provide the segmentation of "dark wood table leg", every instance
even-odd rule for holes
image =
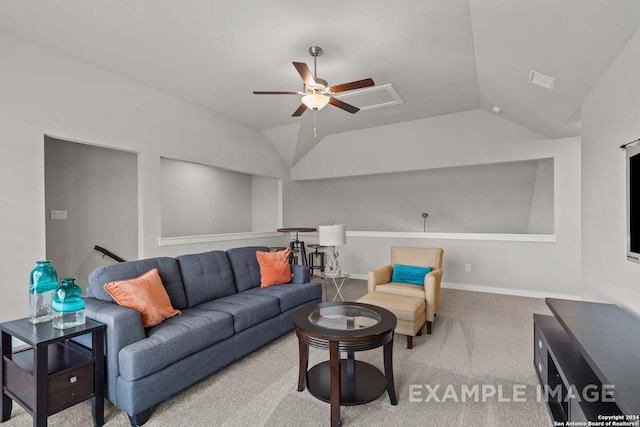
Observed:
[[[34,349],[33,372],[35,376],[34,386],[35,400],[33,411],[33,427],[47,427],[48,407],[48,345],[44,345],[38,346]]]
[[[91,401],[92,405],[92,411],[94,427],[101,427],[104,423],[104,347],[103,329],[92,333],[92,343],[94,363],[94,396]]]
[[[384,345],[384,363],[385,375],[387,382],[387,391],[392,405],[397,405],[397,401],[394,383],[392,353],[393,355],[393,338],[390,342]]]
[[[331,426],[334,427],[340,426],[340,387],[341,383],[340,372],[340,354],[338,345],[338,341],[329,341],[330,365],[330,371],[331,375],[330,382],[330,397],[331,419]]]
[[[10,419],[12,410],[12,400],[4,392],[4,381],[5,381],[3,373],[4,371],[3,365],[4,365],[3,359],[0,359],[0,390],[2,394],[2,400],[0,408],[0,422],[4,422]],[[4,356],[11,357],[12,351],[12,342],[11,335],[7,334],[6,332],[2,332],[1,344],[2,356],[4,359]]]
[[[299,371],[298,386],[297,390],[302,392],[305,388],[305,382],[306,374],[308,366],[308,356],[309,348],[308,344],[304,343],[299,338]]]

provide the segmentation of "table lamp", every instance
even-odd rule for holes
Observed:
[[[346,245],[346,225],[342,224],[331,224],[333,225],[319,226],[319,244],[322,246],[326,246],[330,248],[329,256],[324,271],[326,277],[339,277],[342,273],[338,261],[338,253],[335,248],[335,246]]]

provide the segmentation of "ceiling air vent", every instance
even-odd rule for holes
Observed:
[[[542,73],[532,70],[530,70],[529,77],[529,82],[532,84],[537,85],[550,90],[553,90],[556,81],[556,77],[555,77]]]
[[[363,111],[403,104],[404,102],[395,90],[390,84],[385,84],[383,85],[370,87],[359,90],[352,91],[342,94],[334,96],[359,108]]]

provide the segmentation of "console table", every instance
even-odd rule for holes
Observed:
[[[59,330],[52,327],[52,322],[32,324],[24,317],[23,319],[0,323],[2,356],[0,374],[2,397],[0,409],[0,423],[9,420],[12,410],[12,401],[16,401],[32,415],[34,427],[46,426],[48,416],[65,409],[87,399],[91,399],[94,425],[98,427],[103,424],[104,412],[104,356],[103,345],[105,325],[88,319],[85,324],[71,328]],[[69,338],[92,333],[92,351],[73,343]],[[27,344],[30,348],[14,351],[12,347],[12,336]]]
[[[556,425],[566,425],[567,421],[580,422],[611,420],[638,422],[640,413],[640,328],[640,320],[613,304],[607,304],[547,298],[546,302],[554,316],[534,314],[534,363],[551,416]]]

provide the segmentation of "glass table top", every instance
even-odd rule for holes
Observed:
[[[329,329],[338,330],[346,330],[367,328],[378,324],[381,320],[380,315],[370,309],[361,306],[345,304],[331,306],[321,307],[311,312],[307,319],[314,325]]]

